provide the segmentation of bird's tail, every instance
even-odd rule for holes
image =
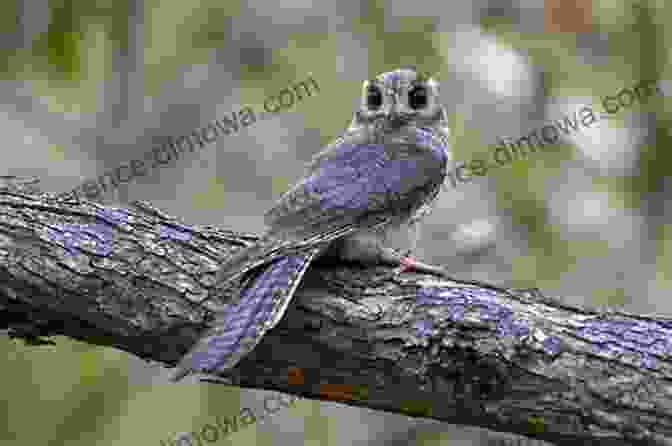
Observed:
[[[236,279],[244,277],[247,273],[281,256],[277,251],[283,247],[283,242],[269,237],[263,237],[255,245],[242,249],[221,265],[220,269],[216,273],[215,285],[218,286]],[[276,255],[274,256],[274,250]]]
[[[238,361],[256,346],[266,332],[277,324],[282,317],[302,278],[313,259],[323,250],[319,247],[314,247],[303,253],[280,256],[253,273],[250,279],[240,292],[240,298],[235,304],[230,304],[217,317],[211,329],[205,333],[181,360],[171,381],[178,381],[190,373],[199,372],[216,374],[234,367]],[[247,257],[248,253],[240,253],[245,255],[235,261],[242,262],[244,258],[257,263],[256,256]],[[244,270],[251,271],[245,266]],[[261,264],[267,263],[262,260]]]

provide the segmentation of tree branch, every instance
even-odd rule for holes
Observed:
[[[395,280],[388,269],[322,262],[312,266],[284,318],[232,372],[227,382],[243,387],[270,389],[317,399],[341,401],[346,404],[519,434],[563,445],[672,445],[671,366],[672,318],[579,308],[540,294],[537,290],[497,290],[407,272]],[[41,193],[33,181],[4,176],[0,180],[0,327],[31,344],[49,343],[42,336],[64,335],[93,344],[115,347],[145,359],[174,365],[212,321],[213,312],[236,297],[236,289],[215,290],[212,283],[219,264],[238,249],[254,243],[257,237],[207,226],[187,226],[148,204],[136,201],[129,209],[111,209],[89,202]]]

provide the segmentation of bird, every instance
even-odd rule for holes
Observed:
[[[215,285],[237,283],[238,298],[217,313],[211,326],[179,361],[171,380],[175,382],[195,372],[222,377],[255,347],[266,333],[279,322],[309,266],[318,258],[336,256],[344,261],[395,266],[398,272],[411,270],[450,278],[442,267],[422,263],[385,246],[389,232],[407,226],[410,234],[424,216],[431,212],[447,174],[447,166],[451,157],[449,140],[450,134],[445,107],[440,103],[439,82],[430,75],[420,72],[413,66],[403,66],[363,81],[360,104],[345,132],[316,154],[308,164],[305,176],[287,191],[264,216],[267,229],[254,245],[242,249],[222,264],[216,274]],[[416,232],[411,244],[418,243]]]

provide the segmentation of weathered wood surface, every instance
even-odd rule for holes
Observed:
[[[672,445],[672,318],[583,309],[543,296],[536,290],[503,290],[408,273],[395,278],[389,269],[323,262],[312,267],[281,323],[233,370],[227,381],[242,387],[272,389],[309,398],[335,400],[352,405],[516,433],[562,445]],[[91,202],[62,199],[40,192],[35,182],[0,176],[0,328],[39,347],[45,336],[60,334],[94,344],[114,347],[149,360],[172,366],[212,321],[213,312],[236,296],[235,289],[215,290],[212,284],[218,265],[239,248],[254,243],[257,237],[206,226],[187,226],[146,203],[136,202],[128,209],[103,207]]]

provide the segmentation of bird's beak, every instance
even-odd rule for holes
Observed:
[[[386,119],[391,126],[395,127],[399,127],[404,121],[403,117],[400,112],[400,111],[395,108],[397,107],[395,107],[386,114]]]

